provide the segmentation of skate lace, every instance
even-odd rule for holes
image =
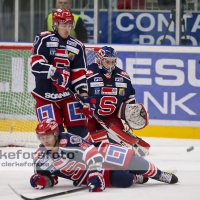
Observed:
[[[159,180],[166,183],[170,183],[172,178],[172,174],[171,174],[164,172],[163,172],[160,177]]]

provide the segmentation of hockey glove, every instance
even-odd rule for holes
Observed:
[[[58,71],[57,69],[52,77],[52,80],[56,81],[54,82],[53,83],[53,84],[57,89],[58,92],[64,92],[66,89],[66,85],[67,85],[70,74],[70,72],[66,69],[59,69]]]
[[[105,190],[105,182],[102,172],[102,163],[94,163],[89,166],[89,171],[90,169],[87,179],[87,184],[90,188],[90,191],[93,192],[103,192],[101,191]]]
[[[80,100],[86,105],[84,106],[83,107],[80,103],[81,112],[88,118],[91,119],[93,117],[95,108],[96,100],[95,98],[91,96],[92,97],[88,96],[79,96]]]
[[[103,192],[101,191],[105,190],[105,181],[103,176],[102,171],[92,170],[94,171],[90,171],[87,179],[87,184],[90,188],[90,191],[95,192]]]
[[[31,176],[30,181],[31,186],[35,188],[36,189],[40,189],[40,190],[45,188],[46,187],[52,187],[58,183],[58,177],[56,176],[43,176],[39,174],[35,174]]]

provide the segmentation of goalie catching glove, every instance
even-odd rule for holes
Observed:
[[[143,128],[148,125],[148,114],[143,104],[139,103],[131,104],[122,103],[118,112],[118,118],[123,119],[128,125],[131,129],[133,129],[138,130]]]
[[[71,73],[67,70],[69,69],[57,69],[52,77],[53,82],[54,80],[53,84],[57,89],[58,92],[64,92],[66,90],[66,86],[68,82],[70,74]]]
[[[40,190],[45,188],[48,187],[52,187],[58,183],[58,177],[53,175],[49,176],[43,176],[39,174],[35,174],[31,176],[30,181],[31,186],[36,189],[40,189]]]

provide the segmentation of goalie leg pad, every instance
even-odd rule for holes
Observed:
[[[131,133],[131,135],[117,127],[113,124],[110,124],[109,127],[109,129],[113,131],[114,135],[115,133],[118,139],[119,137],[119,140],[115,142],[119,142],[117,143],[120,144],[134,150],[137,156],[141,157],[145,156],[149,154],[149,151],[150,145],[141,139],[137,137],[134,137]],[[109,131],[108,134],[109,138],[111,136],[113,136],[109,134]],[[112,137],[113,140],[116,140],[114,139],[116,138]]]
[[[115,132],[115,133],[120,139],[126,143],[127,143],[132,146],[133,145],[138,143],[139,139],[129,136],[128,134],[113,124],[110,124],[109,126],[109,130],[110,129]]]
[[[107,133],[105,129],[104,129],[91,133],[92,139],[93,137],[94,142],[99,142],[101,141],[106,142],[110,142],[108,140]]]

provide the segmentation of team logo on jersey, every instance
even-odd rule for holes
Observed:
[[[123,88],[119,88],[119,95],[121,96],[125,96],[125,89]]]
[[[75,56],[75,54],[71,52],[69,52],[68,55],[68,59],[71,61],[73,61]]]
[[[56,51],[56,49],[54,48],[50,48],[49,53],[51,56],[54,56]]]
[[[62,146],[62,147],[67,145],[68,141],[68,140],[63,138],[63,139],[60,140],[59,145]]]
[[[123,83],[115,82],[115,86],[118,87],[127,88],[127,83]]]
[[[94,77],[94,81],[96,82],[101,81],[103,81],[102,77]]]
[[[90,87],[100,87],[104,86],[104,83],[102,82],[91,82],[90,85]]]
[[[123,82],[123,78],[121,77],[116,77],[115,80],[117,82]]]
[[[117,88],[110,88],[106,87],[108,88],[104,87],[102,88],[101,89],[101,94],[104,95],[117,95]]]
[[[86,76],[90,76],[94,74],[95,73],[91,70],[87,70],[86,75]]]
[[[96,95],[100,95],[100,88],[94,88],[94,94]]]
[[[76,48],[68,45],[66,47],[67,51],[70,51],[78,55],[79,53],[79,49]]]
[[[58,44],[60,43],[56,42],[46,42],[46,47],[58,47]]]
[[[80,137],[76,136],[71,136],[70,139],[70,143],[73,144],[77,144],[82,142],[82,139]]]
[[[130,78],[128,73],[124,71],[121,71],[120,74],[126,77]]]
[[[77,45],[77,43],[75,42],[69,41],[68,39],[67,44],[70,44],[68,45],[72,46],[76,47]]]
[[[55,42],[59,42],[59,39],[56,37],[50,37],[50,40]]]

